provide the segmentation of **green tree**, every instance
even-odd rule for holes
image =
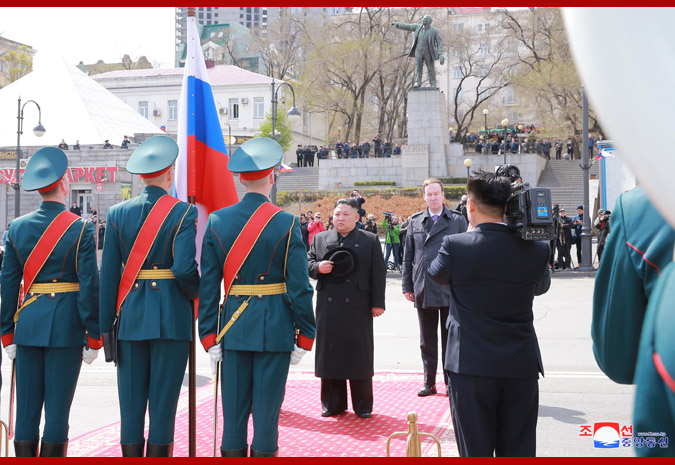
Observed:
[[[291,129],[288,124],[287,116],[286,115],[288,110],[281,105],[278,105],[277,118],[275,124],[275,131],[277,135],[276,140],[283,148],[284,152],[288,151],[291,145]],[[259,136],[269,137],[275,139],[271,136],[272,130],[272,113],[270,110],[266,115],[264,120],[257,134]]]
[[[7,82],[8,84],[17,80],[32,71],[32,55],[30,52],[31,48],[22,44],[18,51],[14,50],[8,52],[1,58],[5,62],[5,66],[8,71],[8,77]]]

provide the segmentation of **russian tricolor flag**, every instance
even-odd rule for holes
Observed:
[[[178,133],[179,156],[176,162],[175,191],[174,196],[181,200],[188,202],[193,198],[199,213],[197,235],[197,261],[201,254],[201,246],[208,215],[214,211],[236,203],[238,199],[233,177],[227,166],[229,160],[212,91],[209,80],[194,16],[187,16],[187,51],[184,77],[182,86]]]

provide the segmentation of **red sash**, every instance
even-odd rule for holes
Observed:
[[[142,226],[131,250],[120,281],[117,299],[117,315],[119,313],[121,306],[131,290],[135,280],[153,245],[159,231],[162,225],[175,205],[181,201],[171,196],[164,194],[155,204],[148,215]]]
[[[22,304],[25,296],[28,292],[36,277],[53,251],[56,245],[65,233],[73,223],[81,218],[77,215],[68,211],[63,211],[51,222],[36,244],[25,263],[23,275],[23,292],[19,300],[19,308]]]
[[[251,216],[234,242],[225,260],[223,272],[223,277],[225,288],[225,292],[224,299],[229,293],[230,288],[237,274],[266,226],[273,217],[282,210],[282,209],[268,202],[261,205]]]

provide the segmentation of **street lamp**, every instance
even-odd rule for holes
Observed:
[[[276,87],[274,77],[271,82],[272,92],[271,108],[272,130],[270,136],[273,140],[277,140],[277,134],[275,127],[277,118],[278,94],[279,89],[284,85],[288,86],[292,92],[293,102],[291,109],[287,112],[287,116],[300,116],[300,113],[296,106],[294,89],[289,83],[283,82]],[[276,197],[277,189],[276,185],[277,171],[275,170],[274,178],[275,182],[272,187],[270,195],[272,204],[276,204]]]
[[[228,141],[227,146],[228,156],[232,157],[231,146],[231,126],[229,123],[225,122],[224,125],[225,123],[228,127]]]
[[[489,114],[489,110],[486,108],[487,109],[483,109],[482,114],[483,112],[484,118],[485,133],[486,137],[487,137],[488,132],[487,121],[487,115]]]
[[[20,217],[20,167],[21,153],[20,138],[23,133],[24,108],[27,104],[32,102],[38,107],[39,117],[38,125],[32,130],[37,137],[42,137],[46,131],[44,127],[41,123],[41,110],[39,104],[33,100],[26,101],[22,106],[20,96],[18,99],[18,111],[17,118],[18,122],[16,156],[16,167],[15,178],[16,182],[12,186],[15,190],[15,218]]]
[[[472,165],[472,161],[470,158],[466,158],[463,163],[466,168],[467,172],[467,184],[469,179],[470,173],[470,168]]]
[[[507,133],[507,129],[509,122],[508,118],[504,118],[501,123],[504,130],[504,137],[505,149],[506,147]],[[505,166],[506,162],[506,150],[504,150],[503,159],[503,163]]]

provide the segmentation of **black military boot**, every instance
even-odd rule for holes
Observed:
[[[20,441],[14,440],[15,456],[18,457],[37,457],[39,438],[34,438],[36,439]]]
[[[153,444],[149,442],[147,444],[146,457],[173,457],[173,447],[174,443],[173,442],[165,444]]]
[[[272,452],[264,452],[258,451],[252,448],[250,450],[250,456],[253,457],[278,457],[278,447],[276,451]]]
[[[244,447],[246,448],[238,449],[230,449],[232,450],[221,449],[221,456],[224,457],[247,457],[248,455],[248,446]]]
[[[66,457],[68,442],[60,443],[53,443],[47,442],[42,438],[40,449],[40,457]]]
[[[141,441],[142,442],[131,444],[121,444],[122,454],[123,457],[143,457],[144,453],[145,444],[145,440]]]

